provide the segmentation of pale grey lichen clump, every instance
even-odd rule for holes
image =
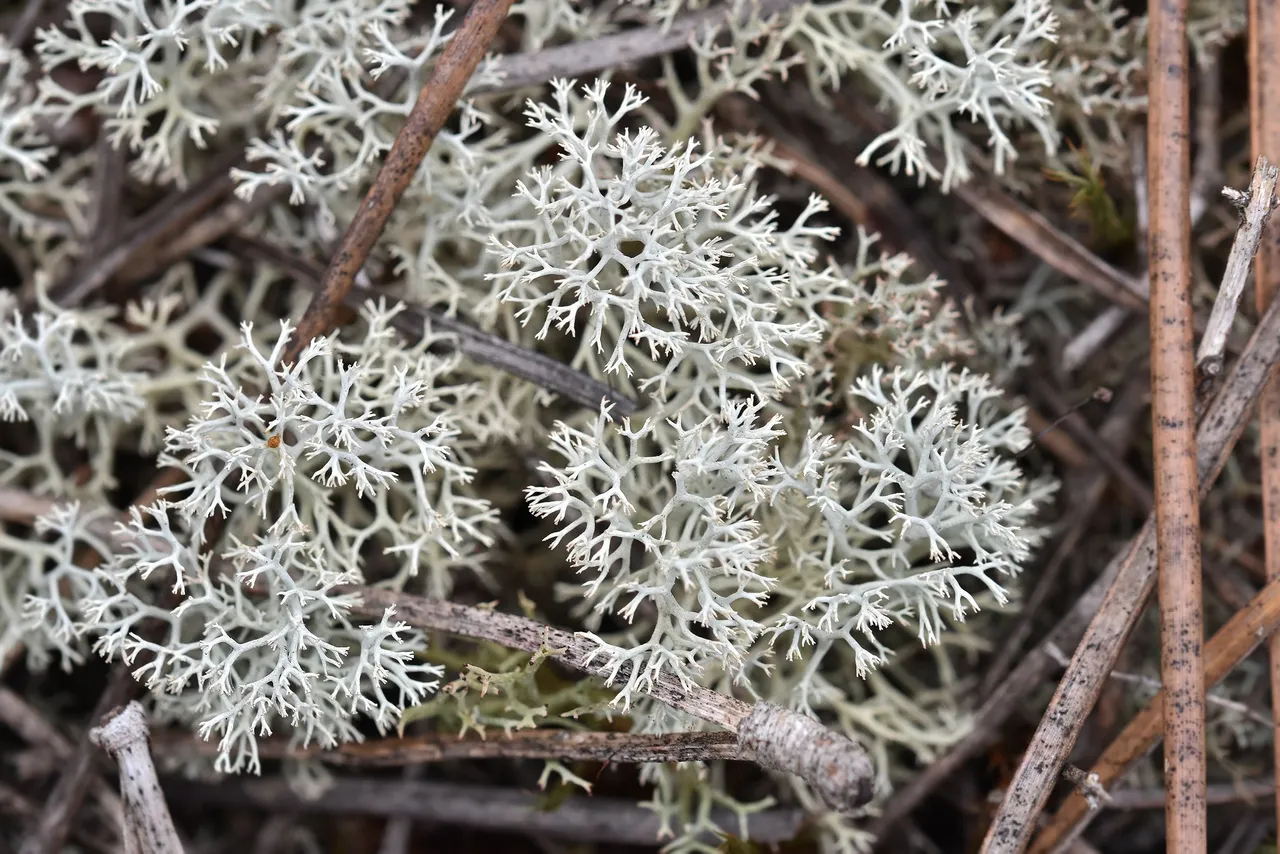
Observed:
[[[882,796],[905,774],[904,757],[926,761],[966,731],[964,684],[951,657],[983,646],[973,615],[1008,603],[1009,585],[1041,539],[1035,516],[1051,485],[1025,476],[1014,458],[1031,440],[1023,418],[985,376],[962,366],[975,347],[933,275],[913,276],[911,258],[880,253],[873,234],[842,236],[819,195],[787,214],[760,187],[777,163],[764,143],[716,134],[706,119],[717,98],[796,71],[822,96],[849,78],[879,97],[892,125],[860,158],[951,186],[983,164],[1004,170],[1028,129],[1051,158],[1064,123],[1099,128],[1134,106],[1129,67],[1088,54],[1091,75],[1071,74],[1073,50],[1061,23],[1086,28],[1112,6],[1025,0],[990,5],[846,0],[773,5],[775,16],[740,15],[729,42],[701,41],[688,74],[663,59],[667,101],[660,105],[607,78],[529,92],[522,121],[505,94],[468,97],[398,205],[369,269],[394,297],[367,304],[353,327],[312,342],[294,364],[281,363],[290,328],[309,295],[268,264],[249,267],[215,254],[175,263],[124,309],[0,303],[0,415],[23,439],[0,449],[0,483],[58,501],[32,530],[4,532],[0,545],[0,659],[22,647],[33,667],[79,665],[89,653],[139,663],[154,715],[218,740],[219,770],[258,770],[257,739],[283,729],[299,744],[355,740],[364,717],[384,731],[409,716],[529,726],[561,707],[576,714],[626,709],[637,730],[696,728],[641,692],[659,674],[797,708],[863,742],[876,760]],[[413,3],[246,0],[71,2],[65,26],[40,31],[34,63],[0,42],[0,210],[28,253],[39,293],[85,255],[92,159],[58,152],[58,129],[81,108],[94,111],[140,181],[185,186],[209,166],[205,147],[247,138],[248,165],[233,172],[244,200],[283,190],[248,229],[305,258],[327,258],[450,32],[447,10],[410,22]],[[504,662],[510,709],[481,713],[460,683],[429,701],[443,671],[423,659],[424,638],[388,614],[372,627],[352,621],[346,583],[375,583],[436,597],[494,594],[492,572],[512,555],[502,513],[520,500],[544,522],[548,548],[567,564],[554,585],[619,679],[603,697],[558,706],[523,669]],[[639,401],[636,414],[576,410],[533,385],[463,358],[429,325],[411,342],[392,330],[396,296],[467,317],[488,332],[557,357]],[[705,3],[660,0],[588,9],[562,0],[516,4],[527,51],[673,18]],[[703,850],[711,803],[747,813],[715,768],[649,767],[655,809],[678,831],[671,850]],[[114,513],[125,457],[155,459],[183,475],[148,508]],[[854,818],[829,814],[797,780],[779,778],[775,795],[811,808],[828,845],[850,851],[865,842]],[[98,73],[95,86],[47,73],[75,66]],[[501,62],[483,63],[476,85],[501,86]],[[205,522],[226,516],[224,536],[207,551]],[[56,454],[69,443],[81,464],[69,473]],[[137,630],[144,617],[163,622],[158,641]],[[91,10],[110,18],[109,35],[85,20]]]

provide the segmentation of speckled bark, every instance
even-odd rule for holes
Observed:
[[[111,713],[101,726],[90,731],[90,739],[113,757],[119,769],[121,797],[124,803],[124,847],[127,854],[179,854],[184,850],[173,823],[149,752],[147,723],[141,705],[135,701]]]
[[[413,179],[433,141],[453,111],[457,100],[490,45],[514,0],[474,0],[468,8],[466,17],[443,50],[375,179],[325,271],[320,290],[314,297],[299,322],[283,361],[293,363],[310,341],[331,331],[359,272],[397,203]]]
[[[984,844],[984,851],[1020,851],[1028,843],[1036,818],[1047,799],[1129,631],[1155,583],[1155,558],[1154,519],[1149,518],[1147,525],[1131,543],[1118,568],[1109,567],[1105,575],[1115,577],[1089,625],[1013,779]],[[1200,422],[1196,445],[1199,497],[1203,497],[1222,469],[1280,355],[1280,302],[1273,301]],[[978,711],[979,732],[991,733],[998,715],[1006,713],[1016,689],[1006,683],[999,701]],[[1045,669],[1043,648],[1036,649],[1009,678],[1033,679]],[[966,739],[959,751],[950,752],[925,773],[935,775],[934,768],[955,768],[958,754],[974,752],[977,740]],[[890,804],[894,815],[901,815],[906,808],[900,804]],[[921,789],[913,784],[907,788],[917,800]]]
[[[1274,163],[1280,162],[1280,0],[1249,0],[1249,44],[1251,145],[1253,158],[1266,157]],[[1273,377],[1263,391],[1259,404],[1261,474],[1266,574],[1271,583],[1280,578],[1280,379]],[[1280,230],[1273,223],[1263,234],[1256,260],[1255,292],[1259,313],[1274,301],[1280,286]],[[1279,632],[1269,639],[1273,719],[1280,726],[1280,639]],[[1280,768],[1280,738],[1274,742],[1275,757]],[[1280,810],[1279,793],[1276,802]]]
[[[834,810],[853,811],[866,804],[874,794],[874,767],[861,745],[813,720],[773,704],[758,703],[754,706],[697,685],[685,685],[673,674],[661,673],[643,692],[669,706],[736,733],[745,757],[768,769],[795,774],[815,789]],[[545,648],[553,650],[550,658],[581,672],[609,680],[611,669],[601,664],[597,644],[585,637],[517,616],[375,588],[352,587],[345,590],[358,593],[363,601],[352,612],[380,619],[387,607],[395,607],[394,617],[416,627],[491,641],[512,648],[535,652]],[[616,679],[627,678],[629,664],[620,669]]]
[[[1195,458],[1194,410],[1195,406],[1194,329],[1191,295],[1189,88],[1189,64],[1186,26],[1187,0],[1158,0],[1150,5],[1149,48],[1150,106],[1148,128],[1148,186],[1151,216],[1149,262],[1151,293],[1150,325],[1155,506],[1161,636],[1161,669],[1164,686],[1164,755],[1167,849],[1182,854],[1199,854],[1206,850],[1204,673],[1201,649],[1203,634],[1199,512]]]
[[[1204,649],[1205,679],[1210,687],[1222,680],[1280,624],[1280,581],[1272,581],[1209,640]],[[1159,742],[1164,726],[1164,694],[1162,690],[1128,723],[1091,769],[1104,787],[1110,787]],[[1090,814],[1085,798],[1074,792],[1030,847],[1029,854],[1046,854],[1055,850],[1058,843],[1072,834],[1078,824]]]

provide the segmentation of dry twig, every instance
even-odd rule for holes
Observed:
[[[1194,419],[1193,325],[1190,300],[1190,241],[1188,217],[1189,154],[1186,142],[1188,94],[1186,88],[1185,3],[1171,0],[1152,6],[1151,66],[1178,70],[1153,79],[1148,143],[1152,230],[1150,241],[1153,416],[1156,433],[1156,511],[1126,554],[1114,582],[1080,644],[1012,780],[983,845],[984,854],[1022,851],[1093,703],[1151,589],[1157,554],[1161,589],[1163,680],[1181,713],[1166,722],[1166,777],[1169,781],[1168,834],[1172,851],[1204,851],[1204,673],[1200,656],[1201,616],[1198,503]],[[1247,400],[1240,400],[1240,417],[1232,429],[1240,429]],[[1208,484],[1201,455],[1200,489]],[[1205,430],[1216,427],[1210,418]]]
[[[507,788],[451,782],[374,779],[345,777],[335,778],[317,798],[303,798],[282,778],[257,778],[241,777],[212,784],[172,778],[163,781],[165,790],[174,801],[210,808],[219,806],[236,810],[253,809],[276,812],[402,816],[426,823],[475,827],[583,843],[652,846],[660,839],[661,817],[628,798],[571,798],[548,812],[539,797]],[[779,807],[747,816],[746,831],[752,841],[764,844],[785,842],[797,836],[805,817],[801,809]],[[735,827],[738,821],[732,812],[716,808],[709,817],[720,826]]]
[[[1155,573],[1154,520],[1148,519],[1147,525],[1108,566],[1042,642],[1027,655],[974,714],[972,731],[892,797],[870,829],[878,838],[920,804],[930,792],[952,776],[962,764],[996,740],[999,728],[1023,699],[1051,673],[1057,658],[1051,651],[1075,647],[1083,631],[1085,635],[1035,736],[1036,756],[1044,767],[1056,762],[1042,784],[1051,786],[1068,754],[1127,633],[1153,586]],[[1245,425],[1245,418],[1280,357],[1280,300],[1262,316],[1254,333],[1201,421],[1197,442],[1197,463],[1202,497],[1219,474]]]
[[[732,752],[714,738],[700,739],[695,735],[665,743],[636,736],[622,737],[602,752],[633,750],[637,761],[652,761],[640,757],[665,751],[677,756],[682,749],[703,752],[725,751],[721,758],[739,758],[801,777],[834,808],[852,811],[866,804],[874,794],[874,767],[861,745],[827,729],[814,719],[763,701],[752,705],[695,685],[688,685],[672,674],[661,673],[642,692],[678,710],[720,726],[736,736]],[[629,668],[625,666],[615,675],[607,665],[598,663],[598,649],[592,642],[575,634],[514,615],[370,587],[338,588],[359,595],[362,603],[353,608],[353,613],[378,619],[391,607],[399,618],[416,627],[479,639],[530,652],[550,651],[549,657],[573,669],[606,679],[629,677]],[[29,519],[48,500],[10,490],[0,490],[0,513],[11,512]],[[563,733],[552,740],[600,755],[602,745],[587,738],[574,739]],[[439,758],[457,758],[469,749],[485,753],[485,746],[467,746],[465,742],[454,748],[460,752]],[[424,745],[424,756],[433,749]]]
[[[135,701],[122,708],[111,711],[100,726],[90,731],[90,741],[110,754],[118,765],[122,798],[125,804],[125,854],[180,854],[184,849],[172,821],[149,751],[147,722],[141,706]]]
[[[804,715],[763,701],[751,705],[699,686],[683,683],[677,676],[663,671],[640,691],[665,704],[735,733],[743,756],[768,769],[794,774],[811,786],[830,807],[851,812],[865,805],[873,796],[875,775],[871,760],[860,745]],[[352,612],[379,619],[391,607],[398,618],[415,627],[479,639],[530,652],[550,650],[549,657],[571,668],[609,681],[628,678],[631,665],[625,665],[616,672],[599,661],[597,644],[583,637],[518,616],[376,588],[354,587],[347,590],[358,594],[362,602]]]
[[[542,759],[628,763],[749,760],[733,732],[698,732],[655,734],[535,729],[517,731],[497,736],[459,736],[437,733],[347,743],[327,750],[316,747],[298,748],[284,739],[266,739],[258,741],[258,755],[265,758],[315,758],[334,765],[361,767],[387,767],[475,759]],[[157,753],[171,757],[212,756],[218,751],[217,745],[185,732],[155,732],[152,741]]]
[[[1249,41],[1251,146],[1253,158],[1267,157],[1273,162],[1280,162],[1280,0],[1249,0]],[[1280,377],[1273,377],[1262,391],[1259,407],[1260,449],[1265,576],[1269,583],[1280,581]],[[1263,235],[1257,254],[1255,284],[1256,304],[1260,312],[1280,301],[1280,229],[1274,226]],[[1280,633],[1274,633],[1268,642],[1273,721],[1280,732]],[[1276,767],[1280,767],[1280,739],[1276,739],[1273,748]],[[1276,799],[1276,810],[1280,811],[1279,793]]]
[[[458,98],[507,15],[513,0],[475,0],[433,67],[407,119],[325,271],[321,285],[299,322],[282,360],[291,364],[313,339],[324,336],[336,325],[339,314],[362,266],[404,191],[410,185],[436,136],[454,110]]]
[[[1280,580],[1269,584],[1209,640],[1204,649],[1205,682],[1210,686],[1220,682],[1280,624]],[[1165,718],[1166,693],[1162,690],[1136,715],[1105,751],[1092,770],[1104,787],[1110,786],[1119,779],[1160,740]],[[1062,806],[1052,820],[1041,832],[1030,849],[1031,854],[1043,854],[1055,850],[1061,840],[1072,833],[1087,816],[1090,809],[1083,799],[1074,793]]]
[[[1192,854],[1206,851],[1205,673],[1202,655],[1203,627],[1199,507],[1195,441],[1196,399],[1194,361],[1195,333],[1191,291],[1189,60],[1187,38],[1188,0],[1159,0],[1150,7],[1148,67],[1162,70],[1149,79],[1148,180],[1151,214],[1148,257],[1151,290],[1150,321],[1156,541],[1161,631],[1161,673],[1172,713],[1164,718],[1164,773],[1167,788],[1166,837],[1170,850]]]
[[[1202,377],[1213,377],[1219,374],[1222,367],[1227,338],[1236,314],[1238,303],[1249,277],[1249,272],[1262,240],[1266,224],[1274,207],[1278,173],[1277,167],[1269,163],[1266,157],[1259,156],[1248,192],[1242,194],[1224,189],[1222,194],[1238,205],[1243,218],[1230,252],[1207,328],[1196,356],[1196,367]]]

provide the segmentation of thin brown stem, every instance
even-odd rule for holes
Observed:
[[[855,810],[868,803],[874,792],[874,770],[870,758],[856,742],[825,728],[815,720],[767,702],[752,705],[684,681],[664,670],[638,689],[671,707],[717,725],[737,735],[743,754],[767,769],[794,774],[810,785],[830,806],[842,810]],[[599,644],[582,636],[513,615],[376,588],[356,587],[348,589],[361,597],[361,603],[352,612],[379,620],[390,607],[397,618],[415,627],[489,641],[529,652],[549,651],[549,657],[573,669],[606,680],[627,679],[632,665],[627,662],[615,672],[600,653]]]
[[[1273,162],[1280,162],[1280,0],[1250,0],[1248,40],[1250,79],[1250,139],[1253,159],[1266,157]],[[1280,580],[1280,378],[1274,377],[1263,389],[1259,407],[1260,459],[1264,550],[1264,575],[1270,584]],[[1280,229],[1273,226],[1264,233],[1257,253],[1255,273],[1255,298],[1259,312],[1280,301]],[[1276,731],[1280,733],[1280,631],[1268,640],[1272,711]],[[1280,768],[1280,739],[1274,739],[1273,750],[1276,767]],[[1280,815],[1280,794],[1276,794],[1275,808]]]
[[[497,736],[465,737],[436,733],[345,744],[329,750],[292,747],[287,740],[261,740],[258,745],[258,756],[276,758],[317,758],[329,764],[362,767],[396,767],[409,764],[432,763],[470,759],[546,759],[627,763],[747,760],[735,734],[728,732],[699,732],[656,734],[535,729],[517,731]],[[169,732],[153,734],[152,744],[157,753],[170,757],[215,756],[218,746],[186,733]]]
[[[1188,0],[1156,0],[1150,7],[1148,67],[1159,71],[1149,77],[1148,180],[1151,214],[1148,260],[1150,272],[1150,321],[1156,541],[1161,632],[1161,671],[1170,713],[1164,716],[1164,765],[1167,794],[1166,837],[1170,851],[1201,854],[1207,851],[1205,697],[1200,529],[1195,437],[1195,327],[1191,295],[1192,285],[1190,209],[1190,106],[1187,25]]]
[[[276,812],[402,816],[426,823],[481,828],[583,843],[604,843],[652,847],[660,842],[661,818],[632,799],[594,797],[569,799],[549,812],[539,796],[506,788],[452,782],[336,777],[315,798],[303,797],[283,779],[241,777],[212,784],[172,778],[162,782],[171,800],[205,809],[221,807],[241,813],[247,809]],[[786,842],[796,836],[805,817],[801,809],[777,808],[747,816],[747,833],[752,841],[764,844]],[[713,809],[710,819],[721,826],[735,827],[738,819],[728,810]]]
[[[1080,645],[1035,735],[1024,768],[1033,755],[1047,777],[1036,784],[1050,788],[1071,749],[1124,640],[1155,582],[1154,520],[1149,518],[1146,526],[1110,564],[1040,645],[1027,655],[973,715],[974,727],[964,738],[891,798],[870,830],[880,838],[966,762],[995,741],[1001,726],[1032,690],[1039,687],[1052,672],[1062,651]],[[1246,423],[1245,418],[1280,357],[1280,303],[1270,306],[1200,423],[1197,448],[1200,493],[1203,497],[1219,474]]]
[[[1267,585],[1245,608],[1238,612],[1209,641],[1204,647],[1205,681],[1211,686],[1221,681],[1280,624],[1280,580]],[[1162,689],[1130,722],[1105,751],[1092,769],[1103,787],[1108,787],[1117,781],[1159,742],[1166,723],[1167,694]],[[1084,799],[1073,793],[1062,806],[1048,825],[1041,832],[1030,849],[1031,854],[1045,854],[1054,850],[1061,840],[1074,832],[1078,824],[1087,818],[1090,811]]]
[[[624,416],[632,414],[639,408],[635,401],[584,373],[546,355],[526,349],[482,330],[461,319],[408,301],[397,299],[403,306],[403,311],[392,319],[392,324],[409,340],[420,340],[426,325],[452,334],[459,351],[471,359],[529,381],[593,410],[599,409],[602,399],[611,402],[615,412]],[[244,234],[237,234],[236,247],[251,256],[262,259],[291,274],[301,283],[314,289],[319,287],[323,270],[316,265],[269,242]],[[344,297],[344,305],[353,311],[378,294],[374,290],[357,286]]]
[[[404,191],[412,182],[431,144],[453,111],[457,101],[507,15],[513,0],[475,0],[434,66],[409,115],[324,274],[320,288],[300,320],[283,360],[291,364],[311,341],[328,333],[335,325],[355,279]]]

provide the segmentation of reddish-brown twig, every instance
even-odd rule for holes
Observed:
[[[721,731],[643,734],[602,731],[571,731],[560,729],[531,729],[496,735],[462,737],[439,733],[347,743],[331,749],[293,747],[286,739],[258,741],[258,755],[265,758],[315,758],[334,765],[365,767],[390,767],[468,759],[544,759],[622,763],[677,762],[723,760],[748,760],[735,734]],[[181,758],[216,755],[219,746],[183,731],[153,733],[153,748],[158,755]]]
[[[1144,528],[1140,547],[1132,549],[1074,658],[1012,781],[983,844],[984,854],[1016,852],[1024,848],[1075,739],[1152,584],[1148,554],[1154,553],[1159,567],[1163,678],[1176,713],[1165,718],[1165,762],[1169,801],[1167,822],[1170,851],[1204,852],[1205,846],[1204,674],[1201,656],[1202,625],[1195,426],[1194,322],[1190,303],[1190,269],[1188,104],[1185,0],[1161,0],[1151,6],[1150,67],[1162,70],[1151,79],[1148,174],[1151,215],[1149,261],[1156,511]]]
[[[1280,0],[1249,0],[1249,34],[1251,149],[1255,160],[1263,156],[1280,163]],[[1280,579],[1280,377],[1273,377],[1263,390],[1259,407],[1260,429],[1260,462],[1262,491],[1265,576],[1271,584]],[[1263,233],[1256,258],[1255,295],[1259,312],[1280,298],[1280,230],[1274,227]],[[1273,721],[1280,728],[1280,631],[1269,639],[1270,673]],[[1280,764],[1280,738],[1274,741],[1274,759]],[[1280,811],[1280,795],[1276,796],[1276,808]]]
[[[1072,635],[1073,623],[1082,613],[1093,615],[1016,775],[996,820],[1002,823],[1008,845],[1024,845],[1038,813],[1070,751],[1126,637],[1155,583],[1155,519],[1149,517],[1146,525],[1092,587],[1046,642],[1059,645]],[[1247,346],[1203,418],[1198,435],[1197,460],[1201,497],[1215,480],[1244,427],[1246,416],[1280,356],[1280,302],[1265,313]],[[981,722],[978,738],[967,739],[957,756],[971,755],[1009,711],[1011,698],[1025,693],[1008,682],[1042,679],[1051,663],[1044,643],[1015,670],[998,695],[992,696],[975,717]],[[904,799],[891,813],[896,817],[911,804]],[[910,793],[916,804],[923,795],[923,785]],[[949,754],[941,761],[944,768],[959,762]],[[1098,585],[1107,592],[1100,601],[1096,598]],[[932,784],[938,782],[931,767],[929,773]]]
[[[414,178],[431,144],[455,108],[457,99],[483,57],[514,0],[475,0],[468,9],[466,17],[441,54],[358,211],[351,222],[325,272],[319,292],[314,296],[300,320],[283,361],[292,364],[311,340],[326,334],[334,328],[358,273],[400,198]]]
[[[1189,56],[1187,38],[1187,0],[1158,0],[1150,6],[1148,67],[1160,70],[1149,78],[1148,181],[1151,220],[1149,240],[1151,365],[1156,536],[1161,634],[1161,671],[1171,713],[1164,716],[1164,761],[1166,792],[1166,829],[1168,850],[1197,854],[1206,850],[1205,676],[1202,655],[1203,627],[1199,511],[1195,440],[1195,334],[1191,295]]]
[[[638,690],[672,707],[735,733],[743,755],[765,768],[793,774],[804,780],[833,808],[844,811],[856,810],[872,799],[875,783],[872,761],[860,745],[810,718],[767,702],[748,703],[684,681],[672,672],[659,672]],[[611,681],[628,678],[632,664],[626,663],[615,672],[600,653],[597,644],[579,635],[513,615],[371,587],[351,587],[346,589],[359,595],[361,602],[352,612],[377,619],[393,607],[395,617],[415,627],[487,640],[512,648],[533,652],[548,649],[550,658],[572,669]]]
[[[1280,624],[1280,581],[1272,581],[1211,638],[1204,648],[1205,681],[1208,685],[1216,684],[1257,647],[1263,638]],[[1091,771],[1097,775],[1102,786],[1109,786],[1121,777],[1159,741],[1165,724],[1166,693],[1162,689],[1130,722],[1105,751]],[[1077,824],[1087,817],[1090,810],[1083,796],[1073,793],[1036,839],[1030,850],[1031,854],[1045,854],[1054,850],[1058,842],[1073,832]]]

